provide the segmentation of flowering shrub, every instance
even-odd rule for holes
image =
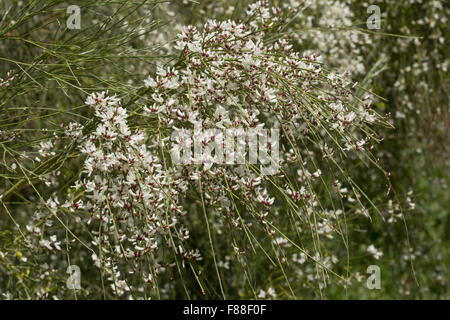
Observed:
[[[226,1],[188,3],[113,4],[107,9],[90,2],[86,6],[107,16],[104,21],[95,13],[84,31],[69,30],[58,37],[56,44],[47,45],[58,30],[51,24],[39,24],[36,35],[23,25],[32,21],[26,9],[51,16],[50,9],[65,9],[60,1],[54,0],[46,6],[35,0],[27,4],[5,4],[24,24],[1,21],[7,28],[0,36],[8,46],[15,41],[34,50],[24,63],[20,53],[1,59],[9,63],[0,69],[0,92],[4,97],[5,120],[1,120],[0,142],[4,152],[0,190],[3,216],[0,223],[0,274],[18,283],[0,283],[4,298],[106,298],[110,299],[199,298],[246,298],[263,299],[343,297],[342,292],[351,288],[354,298],[372,295],[365,286],[367,266],[394,260],[388,235],[376,237],[392,230],[408,241],[400,250],[402,270],[421,253],[410,245],[404,214],[416,209],[413,190],[404,191],[390,180],[391,173],[382,168],[393,157],[379,145],[410,106],[407,99],[423,99],[393,76],[406,71],[394,59],[405,47],[384,48],[379,42],[387,35],[367,32],[353,25],[362,10],[352,1],[316,0],[308,6],[297,0],[277,6],[268,1],[230,3]],[[405,97],[392,120],[386,113],[387,96]],[[233,132],[231,148],[227,145],[223,161],[210,161],[226,143],[225,132]],[[266,154],[260,167],[249,149],[259,141],[259,154]],[[449,12],[438,0],[427,6],[434,12]],[[437,67],[445,70],[449,60],[437,45],[435,53],[444,56]],[[182,161],[173,155],[182,150],[195,150]],[[81,281],[73,287],[71,271],[79,269]],[[402,283],[400,295],[410,295],[410,283]],[[389,15],[399,14],[397,5],[387,3]],[[418,41],[414,38],[392,37],[393,41]],[[272,129],[271,140],[259,132]],[[433,37],[443,44],[440,28]],[[424,57],[420,47],[413,63]],[[383,73],[385,62],[396,67]],[[382,80],[392,84],[381,92]],[[168,18],[172,24],[162,28]]]

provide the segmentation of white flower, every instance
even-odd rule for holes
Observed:
[[[145,86],[148,87],[155,87],[157,86],[157,82],[151,77],[150,77],[145,80],[144,81]]]
[[[383,256],[383,252],[377,249],[374,245],[370,245],[367,249],[367,252],[371,254],[374,258],[378,260],[379,259]]]

